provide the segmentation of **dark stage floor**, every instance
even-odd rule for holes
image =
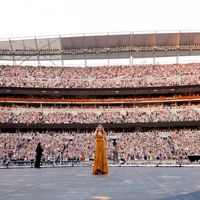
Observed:
[[[200,200],[200,167],[194,167],[189,168],[179,167],[110,167],[108,175],[95,176],[91,174],[91,167],[68,167],[64,168],[48,168],[36,169],[32,168],[14,169],[0,169],[0,200],[96,200],[111,200],[109,199],[118,200],[150,200],[161,199],[166,200],[170,199],[175,200],[192,200],[190,199]]]

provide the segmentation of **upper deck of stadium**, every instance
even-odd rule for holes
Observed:
[[[110,33],[83,34],[65,35],[46,37],[13,38],[5,39],[0,39],[0,60],[20,61],[57,60],[63,61],[66,60],[77,60],[100,59],[123,59],[125,58],[130,59],[130,64],[132,64],[134,58],[145,58],[168,57],[191,56],[200,55],[200,31],[193,31],[189,32],[183,31],[167,31],[163,32],[156,31],[152,32],[132,32]]]

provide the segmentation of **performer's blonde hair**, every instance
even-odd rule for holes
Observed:
[[[104,135],[106,134],[104,129],[103,125],[99,124],[96,129],[96,130],[100,130]]]

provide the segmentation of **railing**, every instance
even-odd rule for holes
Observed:
[[[190,101],[199,100],[200,98],[200,96],[198,95],[196,96],[182,96],[166,97],[160,96],[162,97],[154,97],[148,98],[150,97],[142,98],[136,98],[138,97],[132,98],[113,98],[103,99],[105,98],[99,99],[76,99],[70,98],[72,99],[54,98],[24,98],[6,97],[0,97],[0,101],[3,102],[14,102],[12,101],[21,102],[25,102],[23,103],[32,102],[36,102],[41,103],[39,102],[47,103],[51,103],[49,102],[56,103],[78,103],[82,104],[87,103],[97,103],[95,104],[102,103],[138,103],[138,101],[141,102],[165,102],[170,101],[168,102],[177,101]]]
[[[109,159],[108,163],[109,167],[172,167],[193,166],[200,166],[200,161],[194,162],[190,162],[190,160],[188,159],[180,159],[176,158],[172,160],[131,160],[127,161],[123,160],[119,160],[119,162],[110,161]],[[64,167],[92,167],[93,163],[93,161],[92,160],[86,161],[81,161],[73,159],[69,159],[71,160],[55,162],[56,161],[42,161],[40,166],[43,168]],[[0,168],[34,168],[34,160],[28,161],[19,160],[15,161],[12,161],[4,163],[0,163]]]
[[[85,162],[74,159],[71,159],[67,160],[63,160],[58,162],[52,161],[42,161],[40,165],[42,167],[61,167],[72,166],[70,167],[77,166],[89,166],[90,164],[90,162]],[[35,161],[33,160],[28,161],[20,160],[14,160],[8,161],[8,160],[0,164],[0,166],[4,168],[17,167],[28,167],[33,168],[35,163]]]

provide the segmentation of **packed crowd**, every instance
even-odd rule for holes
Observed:
[[[196,129],[175,129],[167,130],[165,129],[161,130],[156,129],[149,131],[121,132],[115,132],[107,131],[107,158],[112,161],[114,159],[123,160],[128,161],[135,160],[170,160],[179,158],[186,159],[188,155],[200,154],[200,131]],[[7,158],[11,161],[21,160],[24,161],[30,161],[35,159],[35,150],[38,143],[40,141],[44,150],[42,161],[54,161],[74,159],[82,161],[92,160],[94,158],[95,136],[95,132],[46,132],[42,133],[36,132],[27,132],[25,133],[0,133],[0,160],[2,164]]]
[[[30,87],[53,88],[104,88],[137,87],[149,87],[156,86],[160,87],[165,86],[188,85],[196,85],[200,84],[200,63],[191,63],[189,64],[179,64],[157,65],[140,65],[128,66],[124,65],[118,66],[89,67],[48,67],[40,66],[36,67],[30,66],[0,66],[0,86],[9,87]]]
[[[33,124],[40,123],[51,124],[55,124],[86,123],[125,123],[148,122],[161,122],[184,121],[200,121],[200,106],[198,105],[167,106],[159,105],[152,105],[154,106],[142,107],[136,107],[123,108],[119,107],[111,108],[70,108],[66,107],[54,108],[50,107],[36,108],[15,106],[11,107],[0,106],[0,123],[18,123]]]

